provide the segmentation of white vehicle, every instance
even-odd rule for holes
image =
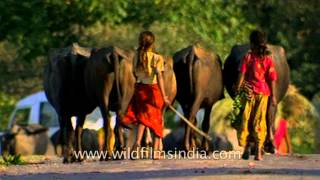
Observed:
[[[59,125],[57,113],[48,101],[43,91],[30,95],[22,99],[16,104],[15,108],[10,117],[8,125],[8,129],[11,129],[14,124],[24,125],[37,124],[43,125],[49,129],[48,133],[49,137],[59,130]],[[92,113],[87,116],[85,121],[84,128],[93,129],[97,130],[103,127],[103,120],[100,111],[97,107]],[[76,117],[71,117],[73,127],[75,127],[76,121]],[[112,113],[112,122],[114,127],[115,121],[115,115],[116,114]]]

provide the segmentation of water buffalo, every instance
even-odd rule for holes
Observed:
[[[175,53],[173,57],[174,61],[174,70],[177,81],[177,100],[181,105],[185,115],[192,123],[196,124],[196,114],[200,108],[205,108],[205,114],[202,126],[202,130],[207,133],[209,130],[211,109],[214,103],[223,97],[223,89],[222,66],[221,61],[218,55],[212,52],[209,52],[196,45],[192,45]],[[196,147],[195,137],[189,126],[186,126],[184,141],[185,150],[190,150]],[[209,149],[208,141],[203,138],[202,142],[202,146],[207,152]]]
[[[132,69],[134,55],[133,51],[126,51],[114,46],[93,50],[89,61],[85,69],[84,75],[85,77],[85,87],[86,93],[90,100],[90,103],[99,106],[104,121],[105,143],[102,150],[107,150],[110,156],[112,152],[115,144],[115,137],[114,130],[110,123],[110,116],[109,111],[111,110],[116,112],[117,116],[116,130],[119,135],[119,146],[124,145],[123,140],[119,126],[119,119],[121,119],[125,113],[134,91],[135,78],[133,74],[133,67]]]
[[[84,79],[84,70],[89,59],[91,49],[83,48],[74,43],[72,46],[66,48],[52,49],[49,52],[49,61],[44,72],[44,80],[43,82],[45,93],[49,102],[55,109],[58,115],[61,134],[61,138],[63,153],[63,163],[72,162],[73,145],[74,139],[74,131],[71,122],[71,116],[77,116],[77,124],[83,124],[86,115],[93,111],[96,106],[90,102],[86,95]],[[75,149],[79,152],[81,149],[81,144],[80,137],[82,132],[78,125],[75,132],[76,138]]]
[[[235,97],[235,93],[232,87],[236,82],[238,78],[239,72],[239,66],[242,59],[249,49],[249,45],[237,45],[232,48],[230,55],[227,58],[224,65],[223,73],[224,83],[227,90],[231,97],[233,98]],[[275,68],[278,74],[278,79],[276,82],[276,97],[278,103],[283,98],[287,91],[290,79],[289,78],[289,66],[288,66],[284,49],[280,46],[278,46],[267,44],[267,48],[271,51],[275,66]],[[267,138],[265,144],[265,151],[273,153],[274,152],[273,139],[274,126],[275,114],[277,110],[277,106],[273,106],[270,102],[268,105],[267,118]]]

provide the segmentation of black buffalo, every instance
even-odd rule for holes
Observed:
[[[229,95],[233,98],[235,97],[235,93],[232,87],[236,82],[238,78],[239,72],[239,66],[244,56],[249,50],[249,45],[237,45],[232,48],[230,55],[227,58],[225,62],[223,71],[224,83]],[[274,62],[275,68],[278,74],[278,79],[275,85],[277,102],[279,103],[282,98],[283,98],[287,91],[290,79],[289,76],[289,68],[284,50],[281,46],[277,46],[268,44],[267,47],[271,52],[272,57]],[[271,101],[269,100],[267,116],[267,138],[265,144],[265,150],[269,152],[274,152],[273,139],[274,126],[275,116],[277,110],[277,106],[272,106]]]
[[[72,159],[74,136],[81,137],[82,129],[77,127],[75,133],[71,123],[71,116],[77,116],[77,124],[83,124],[86,115],[93,111],[96,106],[90,102],[86,95],[84,79],[84,70],[89,60],[91,49],[82,48],[75,44],[71,46],[66,48],[52,49],[49,52],[49,61],[44,72],[44,90],[48,100],[57,112],[61,131],[61,138],[64,159],[63,160],[64,163],[73,161]],[[76,138],[75,149],[79,152],[81,149],[81,142],[79,138]]]
[[[85,77],[85,86],[86,94],[90,100],[90,103],[99,106],[104,121],[105,143],[103,147],[103,151],[108,151],[109,155],[111,155],[115,145],[116,136],[113,128],[110,123],[110,111],[115,111],[117,115],[116,131],[118,132],[119,142],[120,149],[123,144],[122,133],[119,127],[119,121],[125,114],[129,103],[133,95],[134,91],[135,78],[133,74],[133,63],[134,51],[126,51],[114,46],[109,46],[109,47],[93,50],[89,61],[85,69],[84,75]]]
[[[210,115],[213,104],[223,97],[223,88],[222,67],[220,57],[216,54],[212,52],[209,52],[198,46],[193,45],[176,52],[173,57],[174,61],[174,70],[177,81],[177,100],[181,105],[186,116],[192,123],[196,124],[196,114],[200,108],[204,108],[205,114],[201,129],[208,134],[210,123]],[[184,141],[185,150],[190,150],[196,147],[195,137],[189,126],[186,126]],[[208,141],[203,138],[202,143],[204,150],[208,151],[209,147]]]

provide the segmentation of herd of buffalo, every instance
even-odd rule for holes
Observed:
[[[44,89],[49,102],[50,102],[58,114],[61,133],[61,141],[64,148],[63,159],[64,162],[71,162],[75,160],[72,157],[73,148],[77,151],[81,151],[83,126],[86,115],[90,113],[98,106],[101,112],[104,123],[104,133],[105,139],[103,150],[111,153],[114,149],[121,150],[125,148],[123,134],[123,127],[120,122],[126,112],[129,103],[134,93],[135,77],[133,73],[133,60],[135,57],[135,52],[122,49],[114,46],[98,49],[81,47],[77,44],[73,44],[71,47],[56,49],[51,49],[49,53],[49,61],[44,73]],[[202,123],[202,130],[208,134],[210,123],[210,115],[213,104],[224,97],[224,86],[232,98],[235,94],[232,88],[238,77],[238,67],[242,58],[249,48],[249,45],[237,45],[233,47],[230,54],[227,58],[223,68],[220,57],[215,52],[211,52],[204,49],[197,45],[192,45],[178,51],[172,57],[165,57],[165,70],[164,77],[166,94],[168,95],[171,102],[177,100],[181,106],[185,115],[192,123],[196,124],[196,114],[202,107],[205,111],[204,119]],[[272,53],[273,58],[278,75],[278,80],[276,84],[276,96],[279,102],[283,97],[287,90],[289,82],[289,68],[286,59],[284,50],[281,46],[268,45],[268,48]],[[273,148],[271,143],[273,138],[274,125],[273,124],[277,107],[272,106],[270,102],[267,115],[268,123],[268,136],[265,145],[265,150],[271,152]],[[196,146],[194,132],[187,125],[183,142],[185,150],[190,150]],[[116,112],[117,116],[117,122],[114,130],[110,124],[110,111]],[[70,120],[72,116],[77,116],[77,123],[74,131]],[[202,139],[202,148],[208,150],[209,147],[207,139]]]

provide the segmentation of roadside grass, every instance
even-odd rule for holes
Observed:
[[[39,164],[44,164],[46,160],[47,161],[51,159],[50,157],[42,155],[30,155],[26,156],[18,155],[6,155],[4,156],[0,156],[0,166],[4,166],[19,165]]]
[[[22,158],[20,154],[16,155],[6,155],[2,156],[2,158],[0,162],[0,164],[7,165],[7,166],[10,165],[21,165],[25,164],[25,162]]]

